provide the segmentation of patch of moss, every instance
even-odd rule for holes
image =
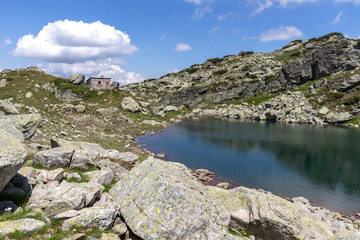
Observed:
[[[299,58],[301,55],[300,47],[301,48],[300,46],[299,48],[292,50],[288,51],[281,55],[275,57],[277,61],[283,62],[285,63],[292,59]]]
[[[186,72],[190,74],[192,74],[198,71],[200,69],[198,68],[187,68],[189,69],[185,69],[185,73]]]

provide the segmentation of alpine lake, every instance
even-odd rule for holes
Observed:
[[[332,210],[352,215],[360,212],[360,130],[354,128],[292,124],[272,122],[203,118],[199,119],[189,119],[177,124],[172,125],[152,136],[149,134],[136,138],[140,145],[155,153],[167,153],[165,160],[179,162],[192,169],[204,168],[216,173],[218,180],[229,182],[231,186],[242,186],[259,189],[263,189],[279,196],[290,198],[300,196],[308,198],[312,205],[325,207]]]

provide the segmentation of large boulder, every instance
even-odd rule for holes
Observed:
[[[0,109],[1,109],[7,114],[14,115],[18,115],[19,113],[15,106],[8,100],[1,100],[0,98]]]
[[[69,76],[68,82],[70,83],[77,84],[77,85],[83,83],[85,80],[85,76],[83,75],[77,74],[73,74]]]
[[[24,142],[25,140],[25,138],[22,132],[14,126],[11,122],[0,119],[0,128],[9,133],[18,139],[19,141]]]
[[[353,119],[353,117],[351,113],[347,112],[330,112],[325,116],[325,120],[326,122],[334,124],[335,123],[343,123],[348,121],[352,119]]]
[[[115,205],[109,202],[110,203],[105,203],[96,205],[92,207],[83,209],[78,212],[78,216],[65,220],[62,226],[62,230],[68,231],[74,226],[86,228],[98,228],[101,230],[106,230],[114,223],[116,215],[118,211]]]
[[[27,153],[21,142],[15,137],[2,129],[0,129],[0,192],[9,181],[14,177],[17,172],[21,167],[25,161],[27,157]]]
[[[45,223],[39,220],[28,218],[30,219],[20,219],[18,220],[1,222],[0,225],[0,237],[3,237],[11,233],[18,231],[22,233],[30,234],[38,231],[45,227]]]
[[[129,175],[120,180],[110,191],[110,195],[113,197],[114,201],[120,205],[121,214],[130,228],[135,234],[144,239],[237,239],[237,237],[228,234],[228,226],[230,222],[230,215],[221,205],[217,204],[207,192],[206,187],[198,182],[184,165],[177,163],[167,162],[150,157],[130,171]]]
[[[124,97],[122,101],[121,105],[123,109],[123,110],[128,111],[135,112],[139,112],[141,109],[140,105],[132,98],[130,97]]]
[[[104,187],[99,184],[95,182],[87,183],[70,183],[63,180],[59,186],[50,185],[50,186],[39,184],[33,189],[32,195],[28,202],[29,207],[37,209],[42,209],[47,216],[51,217],[64,212],[71,210],[80,210],[85,207],[93,205],[100,197]]]
[[[37,128],[41,123],[42,119],[40,114],[23,114],[19,115],[14,115],[4,116],[0,118],[0,122],[1,121],[7,122],[12,124],[20,131],[21,131],[25,139],[25,140],[31,138],[35,132]]]
[[[51,144],[53,148],[61,147],[69,151],[73,151],[70,162],[69,168],[74,169],[82,170],[86,170],[95,165],[93,160],[100,157],[104,157],[107,151],[99,145],[94,143],[82,142],[76,142],[59,139],[57,140],[51,140]]]
[[[34,164],[38,164],[42,166],[43,167],[50,169],[63,168],[61,167],[66,168],[70,167],[71,160],[74,153],[74,150],[63,147],[59,147],[51,149],[48,150],[40,151],[34,155],[34,159],[33,160]]]

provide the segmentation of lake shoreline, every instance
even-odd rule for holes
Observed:
[[[165,124],[163,124],[163,128],[155,132],[147,133],[141,136],[138,136],[135,141],[140,145],[140,148],[146,151],[155,157],[158,153],[153,153],[148,149],[139,143],[138,137],[141,137],[153,135],[165,130],[170,126],[181,123],[187,120],[192,119],[197,119],[212,118],[224,120],[229,120],[229,118],[225,117],[221,114],[215,115],[213,110],[203,110],[199,111],[195,110],[193,112],[180,117],[173,121],[173,119]],[[248,186],[245,184],[236,183],[233,179],[221,177],[215,174],[209,181],[202,181],[198,179],[202,184],[209,186],[215,186],[219,183],[225,182],[229,183],[229,190],[241,186]],[[342,217],[353,220],[360,219],[360,214],[356,211],[350,214],[339,211],[337,211],[327,207],[321,206],[321,204],[316,204],[316,201],[312,200],[312,199],[308,197],[306,198],[310,201],[311,207],[316,208],[323,209],[327,209],[333,212],[340,214]],[[284,123],[287,125],[293,125],[295,126],[299,124],[303,126],[303,123],[296,124],[287,122],[277,121],[260,120],[248,119],[236,119],[230,118],[230,120],[237,120],[253,122],[255,121],[262,122],[277,122]],[[313,125],[319,127],[333,126],[340,127],[353,127],[357,128],[359,126],[354,126],[346,124],[330,124],[326,123],[320,124],[314,124],[308,123],[307,125]],[[172,160],[166,152],[160,152],[165,154],[164,161],[178,162]],[[281,194],[274,194],[276,195],[291,202],[291,198],[285,195]],[[197,169],[192,166],[188,166],[188,164],[184,164],[194,171]]]

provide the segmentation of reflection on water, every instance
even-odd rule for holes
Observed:
[[[278,123],[231,120],[207,119],[198,119],[171,126],[167,129],[152,136],[139,137],[140,143],[144,144],[155,153],[164,152],[168,154],[169,160],[183,163],[192,168],[206,168],[215,172],[218,176],[230,179],[240,185],[268,190],[276,194],[289,197],[302,196],[309,198],[313,203],[335,210],[352,214],[360,211],[360,147],[360,130],[328,126],[324,127],[305,125],[293,125]]]

